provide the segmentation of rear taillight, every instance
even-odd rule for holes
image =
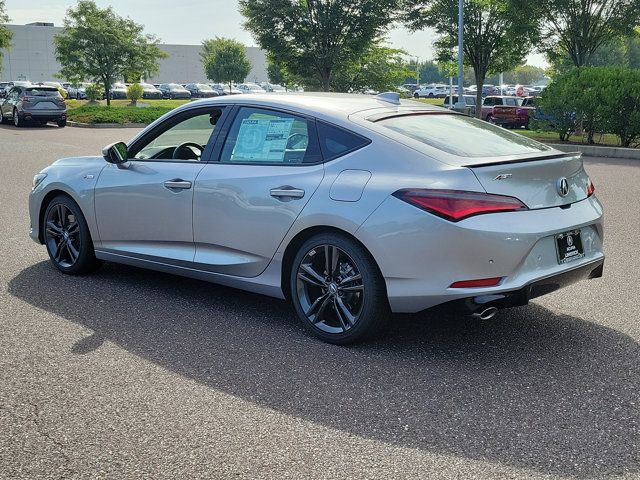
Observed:
[[[589,179],[588,178],[587,193],[587,197],[588,197],[592,196],[595,191],[595,187],[591,180]]]
[[[508,212],[528,209],[521,201],[513,197],[476,192],[448,190],[411,189],[396,191],[394,196],[406,202],[447,220],[455,222],[475,215],[491,213]]]

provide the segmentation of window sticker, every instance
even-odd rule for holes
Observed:
[[[231,156],[231,161],[252,161],[275,162],[282,162],[284,159],[286,147],[294,121],[294,118],[279,118],[277,119],[243,119],[239,131],[235,147]]]

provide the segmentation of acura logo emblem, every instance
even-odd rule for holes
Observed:
[[[558,180],[557,187],[559,195],[563,197],[567,196],[569,192],[569,187],[568,180],[564,177],[563,177]]]

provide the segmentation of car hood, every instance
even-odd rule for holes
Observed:
[[[106,162],[103,156],[83,156],[79,157],[73,157],[63,158],[56,161],[48,167],[45,171],[52,168],[59,167],[100,167],[106,165]]]

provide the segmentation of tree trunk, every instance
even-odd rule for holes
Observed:
[[[480,119],[482,118],[482,99],[483,87],[485,75],[483,74],[475,73],[475,77],[477,89],[476,96],[476,117]]]
[[[106,100],[107,106],[110,106],[111,104],[110,93],[110,82],[108,81],[104,81],[105,96]]]

